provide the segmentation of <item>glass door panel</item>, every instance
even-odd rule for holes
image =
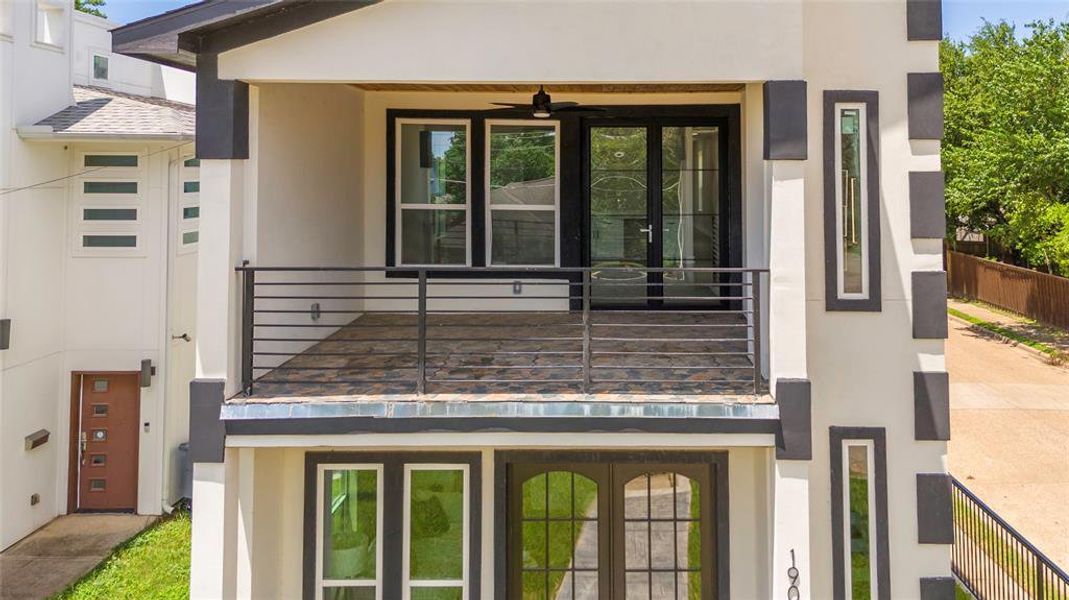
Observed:
[[[705,299],[723,296],[718,285],[718,274],[687,272],[681,269],[717,267],[720,263],[721,227],[720,203],[720,130],[716,126],[703,127],[664,127],[662,131],[662,144],[661,204],[663,229],[662,242],[662,263],[667,270],[663,276],[665,304],[709,303]]]
[[[648,214],[648,174],[647,131],[646,127],[591,127],[590,132],[590,161],[589,168],[591,237],[590,244],[590,262],[592,269],[592,302],[596,305],[646,305],[650,243],[652,238]],[[630,268],[635,270],[625,273],[614,269]]]

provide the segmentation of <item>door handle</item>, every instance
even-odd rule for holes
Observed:
[[[85,430],[80,433],[80,462],[83,466],[85,463],[85,459],[87,448],[87,436]]]
[[[639,231],[647,233],[648,241],[648,243],[652,244],[653,242],[653,238],[652,231],[653,233],[653,228],[652,226],[644,228],[640,228]]]
[[[172,335],[171,338],[173,340],[182,340],[186,342],[190,342],[191,338],[189,334],[188,333],[184,333],[180,335]]]

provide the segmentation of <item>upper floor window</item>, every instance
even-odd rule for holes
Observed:
[[[824,98],[824,176],[825,198],[824,205],[826,268],[826,308],[831,310],[879,311],[881,306],[880,273],[879,134],[878,97],[875,91],[827,91]]]
[[[487,251],[490,266],[554,266],[558,264],[558,210],[559,202],[558,171],[559,165],[558,124],[499,121],[488,123],[487,138]]]
[[[9,39],[13,32],[13,0],[0,0],[0,39]]]
[[[65,3],[61,0],[36,0],[35,21],[35,41],[42,44],[59,47],[64,46],[66,30],[65,20],[66,16]]]
[[[470,123],[465,120],[431,120],[421,121],[399,120],[397,126],[396,212],[395,216],[399,235],[395,236],[400,265],[470,265],[470,155],[469,151]]]
[[[109,80],[109,57],[97,54],[93,54],[91,67],[92,79],[99,82],[105,82]]]

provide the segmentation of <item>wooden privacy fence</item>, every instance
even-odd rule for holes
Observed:
[[[1016,312],[1041,322],[1069,329],[1069,279],[947,250],[948,289],[951,295],[978,300]]]

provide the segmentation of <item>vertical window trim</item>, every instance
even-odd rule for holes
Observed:
[[[879,96],[877,91],[826,90],[823,97],[824,226],[825,280],[825,310],[830,311],[860,311],[881,312],[881,249]],[[839,246],[837,214],[839,166],[837,161],[839,142],[836,135],[838,128],[836,106],[846,104],[864,105],[864,122],[861,126],[865,133],[863,144],[866,150],[863,162],[865,207],[867,221],[865,225],[867,257],[862,265],[867,270],[867,297],[842,297],[839,293]]]
[[[848,509],[843,492],[847,482],[844,478],[845,442],[871,441],[873,450],[872,455],[874,471],[869,475],[874,484],[873,504],[874,510],[870,515],[870,526],[876,525],[871,562],[875,567],[875,591],[874,600],[891,600],[890,577],[887,470],[886,465],[886,428],[831,426],[829,430],[830,452],[830,477],[833,585],[833,600],[850,600],[850,593],[846,586],[847,576],[844,571],[849,568],[849,545],[846,541],[849,534],[843,530]]]
[[[840,444],[843,458],[841,476],[843,477],[842,498],[844,508],[850,506],[850,470],[849,450],[853,447],[865,448],[867,475],[866,479],[868,511],[868,523],[870,587],[869,598],[878,598],[878,580],[877,565],[880,558],[877,546],[876,511],[875,445],[873,440],[844,439]],[[851,513],[845,509],[842,513],[843,540],[845,552],[844,587],[848,594],[853,590],[852,569]]]
[[[485,146],[483,154],[484,180],[484,212],[483,217],[485,225],[485,258],[487,266],[504,268],[559,267],[561,263],[560,243],[561,239],[560,211],[561,205],[560,181],[561,175],[561,129],[559,120],[507,119],[486,119],[485,124]],[[553,127],[555,137],[554,142],[555,178],[554,203],[551,210],[548,205],[526,206],[519,208],[503,207],[499,206],[496,210],[515,210],[554,211],[554,262],[550,264],[494,264],[493,259],[493,209],[491,198],[491,130],[494,125],[505,126],[532,126]]]
[[[462,534],[462,576],[459,582],[462,600],[468,600],[470,584],[471,514],[470,465],[462,463],[405,463],[403,471],[402,547],[401,583],[403,600],[410,600],[412,589],[422,587],[438,587],[453,588],[457,587],[458,580],[420,580],[420,585],[412,585],[410,553],[412,548],[411,531],[411,476],[414,471],[461,471],[463,475]]]
[[[867,109],[865,103],[849,102],[837,102],[834,108],[835,148],[835,164],[840,173],[843,158],[842,135],[842,113],[847,110],[857,110],[859,114],[859,138],[860,174],[862,183],[860,204],[861,215],[860,224],[863,234],[861,249],[861,292],[855,293],[845,291],[845,274],[846,258],[843,247],[844,225],[843,202],[846,191],[843,187],[842,176],[835,177],[836,213],[835,219],[836,235],[836,260],[837,298],[847,300],[867,300],[870,296],[870,267],[868,263],[868,257],[871,250],[868,235],[868,222],[869,214],[867,181],[868,183],[868,142],[867,137],[868,125],[866,121]]]
[[[393,136],[395,141],[394,148],[394,230],[395,262],[396,266],[416,268],[468,267],[472,266],[472,236],[473,218],[472,203],[473,195],[471,187],[472,177],[472,120],[468,118],[436,118],[400,117],[395,120]],[[403,148],[402,127],[406,125],[461,125],[465,127],[466,143],[466,151],[465,188],[466,196],[464,205],[450,205],[448,209],[437,205],[408,204],[407,210],[452,210],[456,211],[463,210],[465,214],[465,264],[415,264],[405,263],[403,259],[403,210],[406,210],[402,198],[402,152]]]
[[[371,587],[366,580],[327,580],[323,576],[325,541],[324,536],[325,513],[321,509],[325,506],[326,492],[324,482],[326,471],[355,470],[374,470],[377,474],[376,506],[376,578],[373,583],[377,600],[382,600],[383,576],[383,539],[384,489],[384,464],[362,463],[319,463],[316,470],[315,547],[315,600],[322,600],[324,586],[345,588],[352,587]]]

